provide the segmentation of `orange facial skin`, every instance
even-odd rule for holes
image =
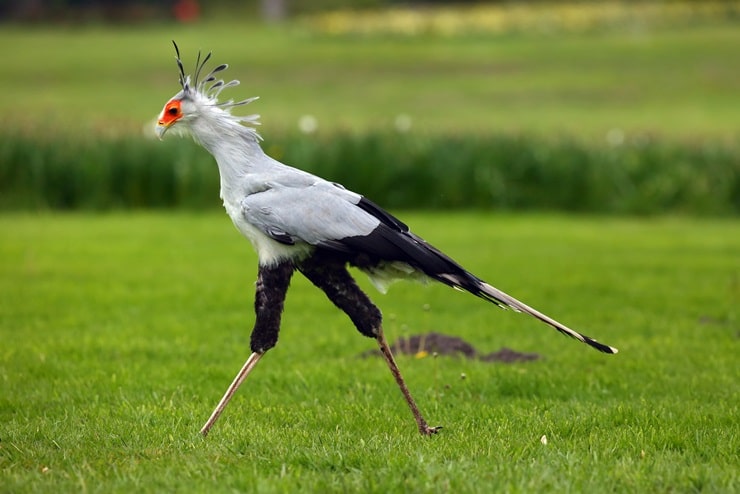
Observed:
[[[175,99],[171,99],[165,106],[159,118],[158,123],[159,126],[169,127],[182,117],[181,100]]]

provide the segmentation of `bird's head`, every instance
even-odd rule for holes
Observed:
[[[157,120],[155,131],[160,140],[171,127],[192,133],[197,137],[196,123],[200,120],[208,120],[212,124],[216,122],[235,124],[245,123],[251,125],[258,125],[259,115],[236,116],[231,114],[231,109],[236,106],[247,105],[258,98],[255,97],[240,101],[229,100],[222,102],[217,101],[219,94],[225,89],[239,85],[239,80],[232,80],[228,82],[218,78],[216,74],[228,68],[228,64],[218,65],[199,81],[199,77],[211,56],[210,51],[201,61],[201,55],[199,51],[196,62],[194,76],[186,75],[177,44],[173,41],[176,53],[176,62],[179,69],[179,82],[182,89],[166,103]]]

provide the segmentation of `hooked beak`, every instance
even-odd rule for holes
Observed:
[[[162,140],[164,135],[169,128],[171,124],[172,123],[167,123],[160,121],[158,121],[155,128],[155,132],[159,140]]]

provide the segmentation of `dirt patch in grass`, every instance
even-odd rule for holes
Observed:
[[[483,354],[470,344],[461,338],[433,332],[398,338],[394,343],[390,345],[392,352],[396,355],[402,354],[418,356],[425,356],[429,354],[435,354],[445,356],[462,357],[480,360],[486,362],[494,362],[509,363],[538,360],[542,357],[536,353],[523,353],[504,347],[495,352]],[[377,349],[362,353],[363,357],[381,354]]]

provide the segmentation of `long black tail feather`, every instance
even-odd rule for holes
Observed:
[[[580,341],[604,353],[613,354],[619,353],[616,348],[601,343],[590,337],[580,333],[527,305],[517,299],[479,279],[452,261],[450,272],[439,272],[423,271],[430,277],[455,288],[461,289],[504,308],[509,308],[519,312],[526,313],[547,324],[563,334]]]
[[[357,205],[380,220],[381,224],[369,235],[345,238],[321,243],[321,247],[344,254],[350,257],[367,255],[377,263],[398,261],[406,263],[427,276],[451,287],[466,291],[503,308],[508,308],[530,315],[554,328],[561,333],[580,341],[604,353],[613,354],[619,352],[616,348],[603,344],[568,327],[485,282],[466,270],[451,258],[410,231],[406,225],[389,213],[363,197]],[[364,263],[354,263],[362,268]]]
[[[519,312],[525,313],[547,324],[563,334],[580,341],[604,353],[613,354],[619,353],[616,348],[601,343],[592,338],[578,332],[529,306],[478,278],[449,257],[413,233],[407,232],[387,232],[390,241],[405,253],[407,257],[407,262],[428,276],[449,286],[466,291],[503,308],[509,308]]]

